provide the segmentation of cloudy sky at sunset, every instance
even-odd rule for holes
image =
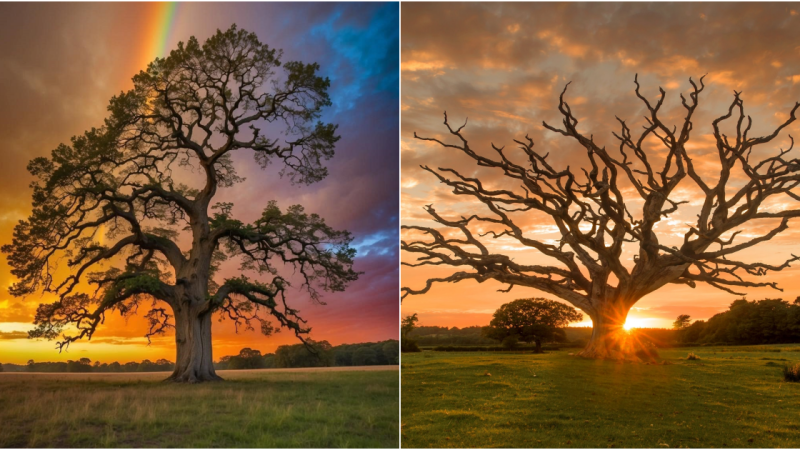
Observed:
[[[679,124],[684,112],[678,95],[690,90],[689,77],[706,76],[689,152],[704,173],[715,174],[716,152],[711,135],[711,121],[727,112],[734,90],[743,92],[745,110],[754,120],[752,136],[771,133],[800,99],[800,42],[797,38],[800,8],[795,4],[720,3],[530,4],[434,4],[406,3],[402,5],[401,84],[402,223],[435,226],[421,207],[430,203],[447,218],[484,211],[483,206],[453,196],[451,191],[418,166],[452,167],[465,176],[477,176],[491,185],[503,183],[498,172],[478,169],[470,159],[457,152],[414,139],[412,133],[452,141],[442,123],[442,112],[446,110],[452,124],[459,126],[468,118],[464,133],[473,150],[494,157],[490,144],[515,148],[513,140],[531,136],[539,153],[549,153],[556,168],[578,167],[585,162],[585,151],[571,140],[543,129],[542,121],[559,126],[558,96],[567,82],[572,81],[566,98],[579,121],[579,131],[612,150],[619,147],[611,132],[620,130],[614,116],[626,120],[633,130],[645,123],[642,117],[646,109],[634,94],[634,75],[638,72],[642,95],[655,99],[660,85],[668,92],[662,116],[666,123]],[[514,299],[539,296],[554,298],[529,288],[516,287],[509,293],[499,293],[500,283],[467,281],[456,284],[436,284],[427,294],[404,299],[402,314],[418,313],[421,325],[462,326],[487,324],[497,307]],[[692,289],[686,286],[670,285],[640,300],[628,317],[637,326],[668,327],[678,314],[690,314],[693,319],[706,319],[724,310],[737,297],[704,285]],[[744,253],[741,259],[779,264],[800,251],[800,221],[794,221],[785,233]],[[675,198],[690,202],[656,228],[668,246],[679,242],[698,212],[697,193],[685,179]],[[749,299],[780,298],[791,301],[800,295],[800,264],[769,276],[785,289],[783,293],[768,288],[747,290]],[[451,275],[453,267],[402,268],[402,285],[419,289],[427,278]],[[537,239],[558,239],[548,218],[531,216],[522,228]],[[509,241],[499,240],[490,249],[514,253],[515,257],[535,264],[537,256]],[[769,154],[789,146],[789,134],[800,136],[800,128],[795,122],[770,146]],[[742,236],[763,234],[773,222],[751,224]]]
[[[261,171],[249,155],[242,155],[238,171],[247,181],[221,193],[218,201],[233,201],[235,216],[252,221],[272,198],[283,208],[298,203],[323,217],[333,228],[351,230],[358,253],[354,269],[367,272],[345,292],[323,297],[328,306],[315,304],[299,289],[290,300],[313,329],[311,338],[337,344],[397,339],[398,306],[397,232],[398,222],[398,83],[399,13],[397,4],[214,4],[98,3],[40,4],[5,4],[0,7],[0,134],[3,144],[0,185],[0,244],[9,243],[14,225],[30,213],[30,177],[25,168],[31,158],[46,155],[59,144],[88,129],[102,125],[109,98],[132,87],[131,76],[193,34],[202,42],[218,29],[227,29],[232,24],[256,33],[261,41],[284,50],[284,59],[320,63],[321,73],[331,79],[332,105],[321,120],[339,124],[340,139],[333,159],[327,163],[329,177],[311,186],[293,186],[277,176],[280,166]],[[59,354],[52,342],[25,339],[38,302],[54,300],[36,295],[23,299],[11,297],[6,290],[14,281],[4,256],[0,260],[0,362],[14,363],[88,358],[107,362],[165,358],[174,360],[174,341],[171,333],[146,346],[144,320],[109,317],[90,342],[74,342],[67,353]],[[250,347],[269,353],[282,344],[298,342],[291,332],[265,337],[253,332],[235,333],[230,322],[214,323],[214,359]],[[223,267],[222,278],[236,275],[236,265]]]

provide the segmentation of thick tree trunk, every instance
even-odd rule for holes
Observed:
[[[185,305],[175,312],[176,340],[177,357],[175,371],[166,381],[195,383],[209,381],[219,381],[223,379],[216,375],[213,365],[211,334],[211,313],[200,313]]]
[[[539,339],[535,339],[535,353],[542,353],[541,340]]]
[[[652,360],[655,353],[648,343],[640,342],[623,328],[628,314],[628,309],[617,305],[610,305],[602,309],[601,313],[591,315],[593,323],[592,335],[588,345],[577,355],[585,358],[604,359],[623,361],[641,362],[645,360]]]

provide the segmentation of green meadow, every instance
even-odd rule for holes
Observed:
[[[441,352],[428,351],[402,355],[401,447],[641,447],[664,448],[687,447],[800,447],[800,383],[783,382],[782,366],[800,361],[800,345],[770,345],[746,347],[698,347],[661,350],[660,357],[667,363],[657,365],[588,360],[569,355],[573,350],[552,351],[546,354]],[[685,360],[689,352],[695,353],[700,360]]]
[[[322,369],[235,371],[220,371],[225,382],[190,385],[161,382],[167,373],[133,374],[0,374],[0,447],[249,447],[375,447],[398,448],[398,366],[384,366],[382,370],[328,370]]]

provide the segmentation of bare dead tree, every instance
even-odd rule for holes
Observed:
[[[31,217],[15,226],[13,242],[2,247],[18,280],[9,291],[20,297],[39,291],[57,295],[57,302],[39,305],[30,337],[56,339],[61,350],[80,338],[90,339],[109,313],[136,314],[141,304],[149,305],[147,338],[174,327],[178,360],[171,380],[186,382],[217,380],[212,359],[211,322],[214,313],[233,321],[237,328],[258,326],[265,335],[285,326],[303,342],[310,329],[285,299],[292,271],[313,300],[319,300],[320,291],[341,291],[359,276],[352,268],[355,253],[350,232],[333,230],[316,214],[307,214],[299,204],[282,211],[274,201],[268,203],[259,218],[249,225],[232,217],[232,203],[211,203],[219,189],[240,183],[231,154],[248,150],[262,167],[274,162],[283,166],[282,174],[298,183],[316,183],[328,174],[322,162],[334,156],[337,126],[318,121],[322,108],[330,105],[329,80],[317,74],[319,65],[280,61],[282,54],[235,25],[200,44],[194,37],[164,58],[158,58],[133,78],[134,88],[111,99],[105,126],[89,131],[54,149],[50,158],[35,158],[27,167],[35,177]],[[226,258],[239,258],[243,270],[255,274],[256,280],[243,275],[215,283],[214,273]],[[191,188],[173,180],[174,170],[189,166],[202,188]]]
[[[720,175],[716,184],[703,179],[686,149],[693,129],[693,119],[703,87],[703,79],[690,81],[692,88],[688,99],[681,93],[681,102],[687,116],[679,126],[669,127],[658,117],[667,93],[662,89],[655,104],[641,94],[637,76],[635,93],[647,109],[643,131],[635,137],[626,122],[618,118],[621,131],[613,133],[620,145],[614,154],[577,130],[578,121],[565,99],[568,84],[561,93],[558,109],[563,119],[560,128],[543,122],[544,128],[574,140],[584,149],[589,163],[578,175],[568,167],[559,171],[548,162],[548,155],[535,151],[532,139],[515,140],[526,163],[514,163],[505,150],[492,145],[496,157],[490,158],[473,151],[463,133],[464,126],[453,129],[445,116],[444,125],[457,142],[453,144],[414,134],[416,138],[462,152],[479,166],[498,170],[521,187],[517,190],[488,188],[480,179],[467,177],[452,169],[421,166],[453,190],[454,195],[471,197],[484,204],[491,214],[444,218],[430,204],[424,209],[440,227],[405,226],[401,249],[417,257],[406,266],[447,265],[460,269],[448,277],[429,279],[422,289],[402,288],[403,297],[427,293],[434,283],[496,280],[507,285],[506,292],[516,285],[534,288],[565,300],[589,315],[593,322],[593,336],[581,355],[586,357],[636,360],[635,349],[620,331],[632,306],[644,296],[672,282],[694,287],[701,282],[735,295],[738,288],[767,287],[779,289],[774,282],[754,280],[785,268],[799,257],[795,256],[778,265],[730,259],[737,253],[769,240],[788,228],[789,219],[800,216],[800,209],[769,210],[767,201],[777,199],[800,200],[794,189],[800,184],[800,160],[789,156],[793,144],[764,159],[755,158],[756,148],[772,142],[794,120],[800,103],[794,105],[787,120],[766,136],[750,137],[752,119],[745,115],[741,93],[736,91],[727,112],[712,122]],[[687,177],[703,192],[702,205],[695,224],[685,233],[681,246],[668,246],[661,244],[654,226],[677,211],[682,202],[674,199],[675,188]],[[495,239],[504,237],[541,254],[542,265],[519,264],[508,255],[489,252],[485,239]],[[528,214],[549,216],[562,238],[556,243],[549,243],[526,234],[516,218]],[[734,243],[743,226],[758,219],[775,219],[780,223],[763,235]],[[657,166],[643,146],[646,140],[654,140],[665,149],[664,163]],[[623,195],[624,184],[644,203],[635,218]],[[622,258],[624,244],[639,246],[632,267],[627,267]],[[719,127],[731,118],[736,135],[726,136]],[[476,226],[495,228],[483,234],[474,232]],[[733,169],[743,174],[736,182]]]

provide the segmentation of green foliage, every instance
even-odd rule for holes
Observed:
[[[293,205],[282,212],[275,201],[270,201],[259,219],[251,225],[243,225],[238,221],[232,219],[223,211],[215,214],[210,223],[212,230],[222,230],[221,237],[231,255],[241,255],[244,259],[242,269],[255,269],[263,273],[271,273],[275,270],[272,266],[273,258],[284,264],[290,264],[302,272],[306,286],[314,299],[319,300],[319,293],[311,287],[319,283],[325,291],[334,292],[343,291],[348,284],[358,278],[359,273],[351,269],[357,251],[349,246],[353,238],[351,232],[334,230],[317,214],[308,214],[301,205]],[[265,242],[266,245],[247,246],[248,241],[259,243]]]
[[[243,348],[238,355],[226,356],[222,357],[219,362],[214,366],[219,369],[235,370],[244,369],[256,369],[267,368],[267,361],[265,357],[259,350],[255,350],[248,348]]]
[[[82,358],[78,361],[56,362],[35,362],[31,361],[25,366],[16,366],[14,371],[18,372],[22,371],[38,373],[62,373],[66,372],[89,373],[112,373],[135,372],[166,372],[174,370],[174,363],[164,359],[160,359],[154,363],[146,359],[140,362],[129,362],[121,365],[119,362],[107,363],[102,363],[96,362],[93,366],[88,358]]]
[[[504,348],[509,349],[513,349],[519,346],[519,337],[516,335],[508,335],[502,340],[501,344]]]
[[[457,327],[423,326],[418,326],[408,336],[422,346],[453,345],[473,346],[480,345],[492,345],[496,344],[496,340],[488,338],[483,335],[483,327],[475,326],[461,328]]]
[[[779,299],[768,299],[753,301],[741,299],[735,301],[730,305],[729,310],[714,316],[707,321],[696,321],[681,331],[680,337],[682,343],[716,343],[739,344],[760,344],[800,342],[800,303],[792,303]]]
[[[682,330],[686,328],[690,325],[690,316],[685,314],[680,314],[677,318],[673,323],[673,328],[677,330]]]
[[[582,315],[573,308],[557,301],[539,298],[533,299],[519,299],[503,305],[495,312],[489,326],[485,327],[483,331],[485,336],[504,343],[503,345],[513,345],[513,337],[518,341],[529,343],[535,342],[538,349],[543,341],[566,340],[562,329],[570,323],[582,320]]]
[[[353,354],[352,359],[353,365],[357,366],[372,365],[377,364],[378,358],[378,353],[374,349],[367,347],[363,347],[356,350]]]
[[[313,343],[314,348],[310,350],[305,345],[299,344],[279,347],[275,354],[261,355],[258,350],[244,349],[237,355],[222,357],[219,362],[215,363],[215,368],[223,370],[273,368],[343,366],[374,365],[394,365],[399,363],[399,343],[395,340],[373,343],[344,344],[332,347],[325,341]]]
[[[130,295],[135,293],[150,294],[156,293],[161,289],[162,283],[158,276],[147,273],[133,273],[129,274],[123,273],[116,277],[110,287],[106,288],[104,294],[104,299],[107,303],[113,301],[123,293]]]
[[[344,344],[333,347],[334,357],[336,366],[377,365],[395,365],[399,363],[399,342],[396,340],[388,340],[382,342],[372,343]],[[360,352],[361,348],[369,350],[365,352]],[[361,356],[356,356],[359,351]],[[363,356],[368,354],[369,358]]]
[[[277,348],[275,355],[275,363],[277,368],[308,367],[329,367],[334,365],[335,357],[333,353],[331,344],[326,341],[322,341],[316,342],[308,340],[306,344],[285,345]]]
[[[388,340],[383,343],[378,354],[386,364],[394,365],[395,364],[399,364],[399,359],[400,349],[399,342],[394,340]]]
[[[401,319],[401,352],[419,352],[421,351],[414,339],[409,337],[416,327],[418,320],[417,313],[408,315]]]
[[[401,321],[401,336],[406,336],[410,333],[416,328],[416,324],[418,321],[417,313],[413,313],[415,314],[405,316]]]

